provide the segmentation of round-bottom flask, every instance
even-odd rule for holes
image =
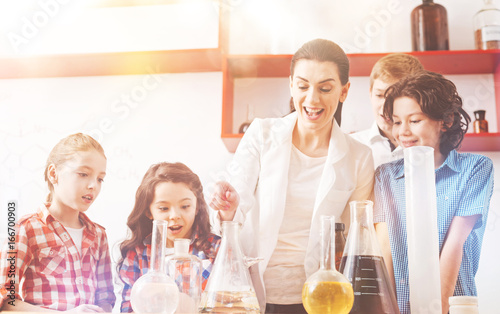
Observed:
[[[332,216],[321,216],[321,246],[320,269],[308,278],[303,286],[302,295],[303,306],[309,314],[348,314],[352,307],[354,298],[352,286],[346,277],[340,273],[335,268],[335,218]]]
[[[133,285],[131,293],[131,305],[135,313],[154,313],[171,314],[175,312],[179,301],[179,291],[174,281],[166,274],[164,265],[165,257],[164,250],[166,246],[167,223],[165,221],[155,220],[153,223],[152,246],[152,251],[149,271],[138,279]]]

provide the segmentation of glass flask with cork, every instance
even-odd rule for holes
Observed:
[[[202,294],[200,308],[200,313],[260,314],[260,309],[258,300],[252,282],[248,268],[262,259],[258,258],[249,258],[243,255],[239,240],[240,223],[233,221],[224,221],[222,224],[222,237],[221,244],[205,289]]]
[[[197,313],[201,297],[202,287],[202,273],[203,271],[201,259],[196,256],[189,253],[190,239],[179,239],[174,239],[174,255],[168,258],[167,263],[167,274],[172,278],[173,278],[179,290],[179,303],[176,313]]]
[[[352,284],[354,292],[354,303],[350,313],[357,313],[361,314],[368,313],[399,313],[395,290],[387,270],[376,235],[373,223],[373,203],[370,201],[352,201],[350,204],[350,227],[346,243],[340,268],[340,271]]]
[[[140,277],[134,284],[131,291],[131,295],[130,299],[132,308],[136,313],[154,313],[171,314],[175,312],[177,308],[179,300],[179,291],[174,281],[166,274],[165,265],[165,254],[167,230],[168,222],[160,220],[153,220],[151,251],[151,258],[148,272]]]
[[[352,307],[354,298],[352,286],[346,277],[336,270],[335,265],[335,216],[321,216],[321,236],[320,269],[307,278],[302,291],[302,298],[303,306],[309,314],[348,314]]]

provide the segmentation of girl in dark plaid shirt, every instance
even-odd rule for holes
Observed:
[[[182,163],[161,163],[151,166],[144,176],[136,194],[135,206],[128,218],[127,224],[130,230],[130,237],[120,244],[121,258],[117,266],[119,276],[124,284],[122,296],[121,312],[132,312],[130,301],[130,295],[133,284],[142,275],[148,272],[151,253],[151,243],[152,221],[156,219],[168,221],[167,250],[173,253],[173,243],[176,238],[191,238],[190,253],[202,259],[203,269],[202,288],[204,289],[220,244],[220,237],[210,232],[210,225],[207,206],[203,196],[203,188],[198,176]]]

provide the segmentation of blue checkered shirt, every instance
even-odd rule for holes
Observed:
[[[481,155],[466,153],[458,153],[454,150],[449,153],[443,164],[435,170],[436,178],[437,210],[438,218],[439,246],[441,250],[447,232],[454,216],[462,216],[481,215],[464,243],[462,260],[455,289],[454,295],[477,295],[474,278],[478,268],[482,242],[485,230],[490,201],[493,190],[493,165],[490,159]],[[410,312],[407,243],[404,167],[404,158],[396,161],[382,165],[376,169],[374,222],[386,222],[389,230],[389,236],[395,275],[398,304],[402,314]]]

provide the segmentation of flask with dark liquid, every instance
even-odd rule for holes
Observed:
[[[449,50],[449,39],[447,15],[447,11],[442,5],[434,3],[433,0],[422,0],[423,3],[412,10],[411,15],[412,43],[412,51],[448,50]]]
[[[485,110],[476,110],[478,111],[474,111],[474,114],[476,119],[473,123],[474,133],[488,133],[488,123],[486,119],[485,121]]]
[[[396,293],[386,267],[376,236],[375,229],[373,223],[373,203],[370,201],[354,201],[349,203],[351,210],[350,215],[351,219],[351,223],[341,264],[340,270],[348,280],[352,283],[354,292],[354,303],[350,313],[364,314],[367,313],[375,313],[379,314],[386,313],[400,313],[396,298]]]
[[[343,253],[345,247],[346,239],[344,233],[345,228],[345,224],[343,223],[335,223],[335,266],[338,271],[340,268],[340,264],[342,259]]]
[[[484,6],[475,14],[473,19],[474,25],[475,45],[476,49],[500,49],[500,9],[494,6],[493,0],[484,0]]]

